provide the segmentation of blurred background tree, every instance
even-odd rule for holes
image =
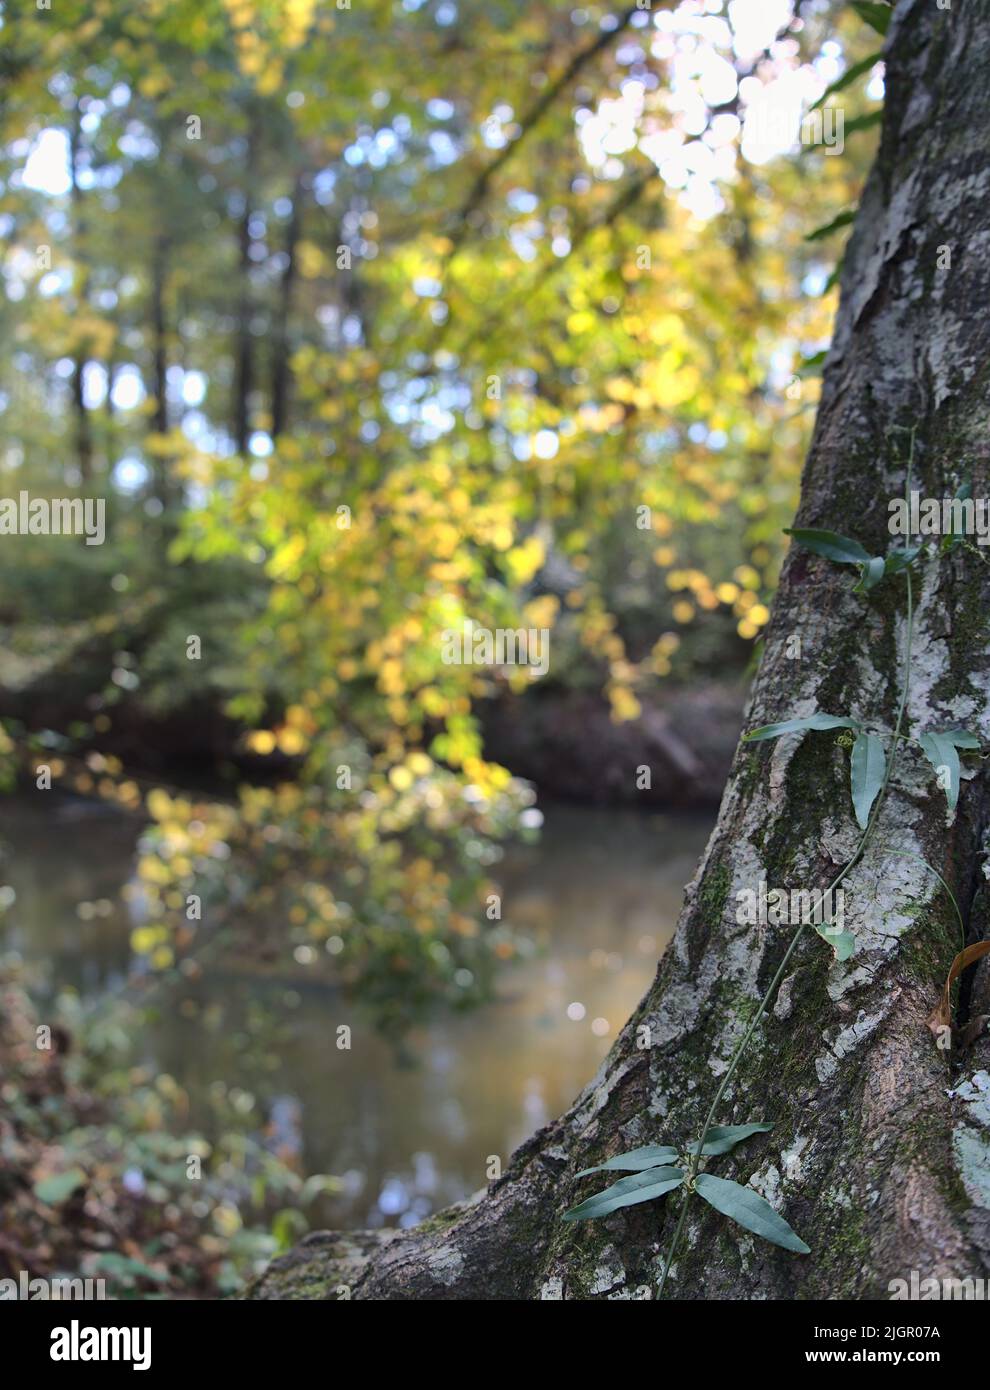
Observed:
[[[524,822],[533,796],[485,753],[482,712],[494,696],[528,709],[571,689],[602,697],[615,721],[636,724],[671,684],[742,675],[766,620],[829,335],[842,230],[872,151],[868,133],[831,143],[801,138],[801,117],[833,86],[849,133],[872,122],[883,94],[876,35],[854,6],[708,0],[622,10],[510,3],[317,3],[313,0],[155,0],[139,8],[113,0],[63,0],[50,11],[3,5],[0,232],[3,236],[2,491],[57,495],[68,488],[107,498],[109,541],[100,548],[29,536],[0,548],[7,758],[27,768],[55,749],[64,786],[114,797],[153,818],[142,872],[157,909],[134,949],[161,970],[197,940],[181,909],[218,842],[230,853],[219,895],[289,921],[289,943],[340,934],[334,969],[378,999],[383,1022],[400,1030],[424,1008],[482,997],[489,960],[515,950],[509,931],[481,931],[493,842]],[[550,675],[443,663],[441,633],[464,624],[551,629]],[[210,799],[148,794],[143,776],[211,793]],[[346,910],[314,907],[312,888],[329,877]]]

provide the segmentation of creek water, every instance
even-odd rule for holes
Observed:
[[[533,955],[502,970],[494,1002],[468,1015],[439,1018],[409,1039],[414,1064],[402,1064],[340,995],[324,986],[242,972],[230,959],[205,967],[201,979],[176,991],[132,1042],[134,1059],[171,1075],[188,1096],[189,1122],[210,1132],[210,1095],[219,1087],[307,1171],[337,1175],[344,1183],[320,1214],[336,1227],[408,1225],[483,1186],[492,1155],[505,1164],[514,1147],[564,1109],[597,1069],[623,1023],[651,982],[712,823],[711,817],[549,805],[539,844],[509,849],[494,874],[501,883],[504,917],[536,944]],[[0,945],[38,969],[47,992],[71,986],[93,1003],[127,981],[133,923],[122,890],[134,875],[139,824],[110,806],[69,800],[43,812],[36,801],[0,800],[0,888],[11,905],[0,918]],[[351,1050],[337,1049],[337,1028],[352,1026]]]

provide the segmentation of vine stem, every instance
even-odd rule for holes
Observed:
[[[738,1043],[708,1111],[700,1137],[689,1158],[679,1214],[658,1289],[657,1300],[662,1297],[684,1227],[694,1182],[713,1120],[730,1081],[756,1028],[782,980],[785,970],[809,923],[805,920],[799,924],[767,989]],[[862,857],[877,823],[897,761],[901,744],[902,728],[909,692],[913,638],[914,614],[911,570],[909,565],[904,568],[907,590],[904,674],[891,750],[879,792],[863,832],[851,857],[841,868],[822,896],[823,902],[840,885]],[[909,506],[916,426],[912,427],[905,490]]]

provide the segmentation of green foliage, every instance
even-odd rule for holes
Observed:
[[[959,728],[942,731],[930,731],[920,735],[918,741],[922,750],[940,777],[946,777],[945,789],[949,810],[954,811],[958,800],[960,776],[959,748],[973,750],[981,748],[980,738],[968,731]]]
[[[890,5],[879,3],[874,3],[869,0],[852,0],[851,8],[873,29],[881,35],[886,35],[892,12]]]
[[[353,762],[361,796],[336,788],[329,775],[321,783],[284,783],[274,788],[242,788],[237,804],[172,796],[157,788],[145,800],[152,822],[142,842],[138,868],[149,919],[132,933],[131,948],[150,968],[168,976],[201,952],[266,948],[305,961],[311,978],[344,983],[364,1006],[379,1030],[397,1042],[414,1025],[446,1009],[463,1009],[487,999],[496,963],[514,956],[522,943],[507,925],[486,916],[486,904],[496,888],[488,874],[497,854],[494,842],[508,837],[533,799],[532,792],[506,778],[503,787],[486,794],[477,786],[467,798],[458,779],[419,752],[387,770]],[[191,893],[202,901],[202,923],[188,920],[185,908]]]
[[[796,1253],[810,1253],[810,1249],[766,1200],[752,1189],[705,1172],[688,1179],[689,1187],[716,1209],[750,1231],[773,1243]],[[563,1219],[567,1221],[601,1218],[623,1208],[662,1197],[682,1186],[687,1175],[683,1167],[653,1166],[623,1179],[564,1213]],[[707,1156],[722,1155],[751,1134],[772,1129],[769,1123],[713,1128],[702,1152]],[[640,1158],[650,1150],[640,1149],[583,1172],[579,1177],[608,1168],[641,1167]],[[688,1146],[690,1152],[698,1152],[696,1143]],[[656,1154],[674,1151],[655,1149]]]
[[[769,1132],[773,1127],[772,1123],[759,1122],[738,1126],[715,1126],[709,1129],[701,1152],[703,1156],[715,1156],[729,1152],[738,1144],[755,1134]],[[697,1152],[697,1140],[688,1147],[688,1153]]]
[[[643,1146],[578,1173],[578,1178],[602,1171],[631,1171],[632,1175],[622,1179],[564,1213],[563,1220],[572,1221],[604,1217],[622,1208],[663,1197],[685,1184],[718,1210],[749,1230],[776,1244],[799,1253],[809,1253],[809,1249],[765,1200],[751,1189],[697,1170],[699,1157],[708,1158],[725,1154],[755,1134],[768,1132],[774,1127],[771,1123],[757,1122],[748,1124],[707,1128],[703,1143],[694,1140],[683,1147],[685,1154],[694,1156],[688,1168],[667,1165],[679,1152],[671,1147]]]
[[[4,1233],[35,1277],[104,1277],[110,1297],[216,1297],[232,1291],[277,1252],[286,1235],[286,1208],[308,1225],[321,1192],[339,1190],[339,1180],[325,1175],[306,1176],[268,1147],[263,1122],[251,1097],[211,1090],[210,1139],[188,1126],[189,1097],[173,1077],[134,1064],[133,1040],[148,1026],[146,1013],[122,1001],[89,1016],[75,995],[65,994],[42,1015],[60,1041],[48,1053],[36,1046],[37,1011],[27,988],[37,986],[15,962],[0,961],[0,1064],[4,1080],[4,1140],[0,1156],[0,1189],[4,1194]],[[201,1178],[190,1180],[190,1157],[201,1165]]]
[[[837,215],[827,223],[806,234],[805,241],[812,242],[822,240],[839,230],[854,223],[856,213],[856,209],[846,209]]]
[[[812,111],[819,109],[825,105],[831,97],[845,90],[861,77],[870,72],[877,63],[881,61],[883,56],[881,51],[877,50],[855,63],[851,64],[839,78],[828,86],[821,96],[811,107]]]
[[[900,573],[911,564],[920,552],[921,547],[907,547],[892,549],[886,557],[871,557],[859,542],[828,530],[797,528],[788,528],[784,531],[806,548],[837,563],[856,565],[860,570],[860,579],[854,591],[867,592],[877,585],[886,575]]]
[[[750,1188],[705,1172],[698,1175],[694,1182],[694,1190],[714,1208],[751,1232],[772,1243],[795,1253],[809,1254],[810,1248],[764,1198]]]
[[[848,136],[856,134],[861,131],[871,129],[882,122],[883,114],[882,110],[875,110],[853,119],[845,126],[844,134]]]
[[[563,1214],[563,1220],[572,1221],[602,1217],[622,1208],[658,1198],[680,1186],[684,1177],[684,1169],[670,1166],[657,1166],[644,1171],[638,1171],[616,1182],[602,1192],[588,1199]]]
[[[843,727],[857,730],[850,757],[851,796],[857,823],[865,833],[871,824],[870,813],[889,776],[888,762],[881,736],[863,728],[859,720],[845,716],[817,714],[760,727],[744,735],[744,741],[763,741],[790,733]],[[861,578],[854,591],[868,590],[886,576],[907,573],[912,565],[925,551],[921,544],[892,550],[885,558],[870,556],[858,541],[828,530],[791,528],[786,532],[806,548],[837,563],[856,565],[861,568]],[[968,730],[952,729],[944,731],[929,731],[918,735],[916,741],[940,777],[944,777],[949,810],[954,810],[958,800],[960,772],[958,749],[976,750],[981,747],[980,739]],[[893,735],[895,740],[900,737],[899,728]]]
[[[836,716],[825,714],[816,714],[809,716],[794,718],[754,729],[743,736],[744,741],[754,742],[772,739],[795,732],[829,730],[837,728],[858,728],[858,722],[845,716]]]
[[[617,1156],[603,1163],[581,1171],[576,1176],[580,1178],[600,1171],[620,1171],[635,1172],[672,1163],[678,1156],[677,1150],[668,1146],[647,1145]]]
[[[876,734],[860,729],[857,733],[850,759],[851,792],[856,819],[861,829],[865,829],[869,821],[870,812],[884,782],[886,771],[886,758],[882,741]]]

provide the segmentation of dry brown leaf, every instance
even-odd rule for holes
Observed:
[[[990,952],[990,939],[970,945],[956,955],[950,967],[942,995],[938,1004],[927,1020],[929,1028],[937,1038],[943,1035],[945,1027],[951,1029],[951,987],[963,970]]]

